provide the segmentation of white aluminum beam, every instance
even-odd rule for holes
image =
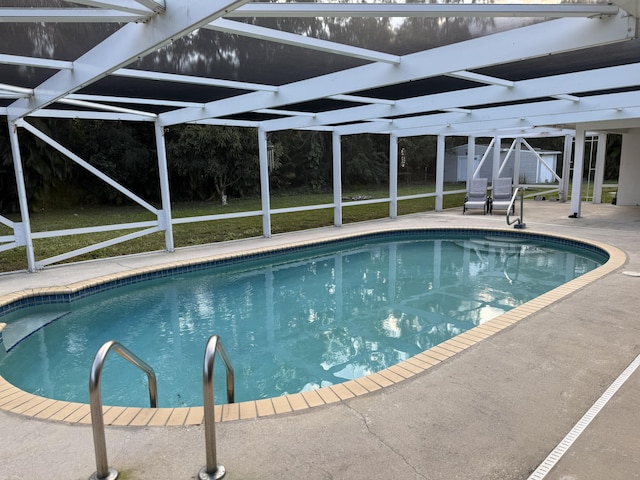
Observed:
[[[136,110],[120,107],[81,100],[65,98],[63,98],[57,101],[60,103],[78,107],[99,110],[137,115],[143,117],[148,117],[153,119],[157,118],[157,114]]]
[[[170,188],[169,180],[168,167],[165,138],[165,129],[155,123],[154,128],[158,166],[159,170],[159,180],[161,191],[162,210],[158,211],[158,219],[159,225],[165,232],[165,248],[169,253],[175,250],[174,244],[172,220]]]
[[[393,219],[397,218],[398,194],[398,174],[399,158],[398,137],[394,135],[390,135],[389,150],[389,195],[390,199],[389,206],[389,216]]]
[[[165,0],[134,0],[138,3],[149,9],[155,11],[153,12],[160,13],[166,10]]]
[[[396,101],[393,108],[382,105],[371,105],[348,108],[337,111],[318,113],[313,119],[303,118],[282,119],[270,121],[264,125],[270,131],[291,128],[300,128],[320,124],[354,122],[374,117],[408,115],[422,112],[441,111],[464,113],[469,114],[472,110],[459,108],[463,106],[470,107],[475,105],[514,102],[535,98],[553,97],[570,89],[575,93],[621,88],[635,86],[640,75],[640,63],[572,73],[517,82],[516,87],[510,89],[494,86],[488,86],[411,98]],[[368,127],[362,126],[365,131]]]
[[[66,2],[76,4],[99,8],[113,9],[131,13],[142,14],[148,14],[152,13],[150,9],[141,6],[141,3],[136,0],[65,0]]]
[[[438,135],[437,138],[436,167],[435,190],[436,195],[435,200],[435,212],[441,212],[443,208],[444,180],[444,170],[445,148],[445,141],[446,137],[443,135]]]
[[[251,90],[275,92],[278,91],[278,87],[269,85],[209,78],[185,75],[156,72],[132,69],[121,69],[113,72],[113,75],[134,78],[181,83],[239,89],[246,90]]]
[[[7,251],[18,247],[19,245],[15,242],[11,240],[15,237],[8,238],[10,239],[5,239],[5,237],[0,237],[0,243],[3,243],[0,247],[0,252]],[[9,243],[4,243],[5,242],[11,242]]]
[[[6,54],[0,54],[0,64],[6,64],[27,66],[49,68],[61,70],[62,69],[73,69],[73,62],[49,59],[30,57]]]
[[[602,203],[602,191],[604,180],[604,174],[606,158],[607,133],[599,133],[597,136],[597,140],[596,163],[594,175],[593,194],[592,202],[596,204]]]
[[[561,101],[552,101],[475,110],[473,114],[453,118],[451,114],[444,114],[395,120],[393,125],[377,125],[379,131],[395,131],[399,137],[430,134],[465,135],[473,134],[477,136],[476,132],[487,132],[492,128],[496,130],[513,129],[515,136],[523,136],[517,131],[535,126],[589,124],[593,122],[610,122],[640,119],[640,92],[627,92],[581,98],[581,103],[568,105]],[[338,129],[342,135],[363,133],[363,129],[356,126],[345,126]],[[367,124],[370,128],[364,132],[374,132],[376,124]],[[620,104],[629,106],[621,110],[616,109]]]
[[[241,127],[256,128],[260,127],[260,122],[256,121],[241,120],[227,119],[205,119],[203,120],[195,121],[189,123],[204,125],[226,126],[233,127]]]
[[[613,19],[561,19],[543,23],[404,56],[400,65],[394,66],[378,63],[359,67],[281,86],[277,95],[256,92],[210,103],[202,110],[187,109],[160,115],[162,124],[182,123],[200,118],[229,115],[256,108],[269,108],[367,89],[406,82],[417,79],[447,74],[454,71],[480,68],[484,66],[589,47],[628,39],[635,31],[635,22],[626,17]],[[296,125],[283,123],[284,129],[350,121],[340,112],[332,114],[338,119],[328,122],[322,122],[319,114],[314,121],[303,122]],[[359,118],[378,117],[401,114],[395,109],[381,109],[379,114],[368,114]],[[450,102],[433,107],[430,97],[425,103],[431,106],[431,110],[465,105]],[[495,88],[499,89],[501,95],[514,89]],[[528,38],[538,38],[537,42],[529,42]],[[271,126],[264,125],[271,131]]]
[[[263,236],[266,238],[271,238],[272,234],[271,229],[271,218],[270,195],[269,177],[268,156],[268,143],[267,132],[258,128],[257,137],[259,156],[260,184],[262,211]]]
[[[9,135],[18,196],[19,203],[22,222],[14,224],[14,232],[15,244],[26,247],[27,267],[29,272],[35,272],[36,268],[34,251],[31,233],[31,227],[26,185],[23,169],[23,165],[19,142],[17,125],[13,122],[9,122]]]
[[[153,227],[148,229],[132,233],[85,247],[65,253],[52,257],[36,262],[37,269],[43,269],[45,266],[62,261],[100,249],[112,246],[147,235],[161,231],[158,227]]]
[[[575,138],[574,157],[572,177],[571,200],[570,205],[571,217],[578,218],[581,216],[582,192],[583,174],[585,139],[585,130],[582,128],[577,128]]]
[[[466,71],[458,71],[456,72],[452,72],[447,74],[447,76],[460,79],[467,80],[490,85],[494,85],[506,87],[510,88],[515,86],[515,82],[507,80],[489,76]]]
[[[559,94],[561,95],[552,95],[553,98],[575,102],[579,102],[581,98],[574,95],[563,94]]]
[[[299,47],[372,61],[394,64],[400,63],[400,56],[388,54],[371,50],[338,43],[272,29],[258,26],[236,21],[232,21],[224,19],[218,19],[205,27],[216,31],[244,36]]]
[[[96,226],[75,228],[67,229],[36,232],[32,233],[32,239],[42,239],[76,235],[81,235],[90,233],[109,232],[124,230],[129,230],[141,228],[154,228],[158,227],[158,221],[144,221],[140,222],[136,222],[119,224],[100,225]]]
[[[348,122],[370,117],[376,114],[397,115],[407,115],[435,109],[461,113],[469,117],[475,110],[466,110],[446,109],[445,105],[462,104],[469,106],[495,103],[516,102],[528,99],[549,97],[560,91],[572,88],[577,92],[595,91],[628,87],[633,86],[640,75],[640,64],[628,65],[554,76],[518,82],[516,88],[512,89],[490,86],[444,93],[398,101],[393,109],[380,106],[355,107],[334,112],[320,113],[313,119],[287,119],[270,121],[264,127],[272,131],[274,124],[277,128],[288,122],[290,127],[293,122],[298,127],[311,123],[333,123],[339,121]],[[439,117],[444,124],[465,120],[462,116]],[[356,124],[350,126],[354,133],[364,133],[371,130],[371,125],[363,124],[358,132]],[[558,105],[562,105],[566,108],[574,108],[579,102],[556,101]]]
[[[395,100],[391,100],[378,98],[368,97],[352,95],[334,95],[327,98],[331,99],[341,101],[369,104],[393,105],[397,104]]]
[[[467,160],[466,179],[466,183],[465,187],[467,191],[470,189],[470,184],[474,174],[474,165],[476,145],[476,138],[473,136],[468,136],[467,141]]]
[[[13,93],[14,94],[26,95],[30,95],[33,93],[33,89],[20,87],[12,85],[0,83],[0,90],[4,90],[4,91]]]
[[[464,113],[468,114],[472,112],[472,110],[468,109],[461,108],[457,107],[449,107],[451,108],[446,108],[440,109],[444,112]]]
[[[47,118],[72,119],[97,120],[122,121],[131,121],[136,122],[143,121],[152,122],[154,119],[150,117],[123,113],[119,113],[99,111],[87,111],[73,110],[41,109],[29,115],[30,117]],[[0,108],[0,114],[2,114],[2,108]]]
[[[71,94],[66,97],[66,99],[77,100],[83,100],[89,102],[118,103],[162,106],[182,108],[189,107],[200,107],[204,104],[197,102],[176,101],[153,98],[129,97],[96,95],[82,94]]]
[[[171,10],[150,18],[147,23],[132,23],[128,24],[76,60],[72,71],[60,71],[36,88],[33,96],[27,99],[19,99],[8,108],[10,120],[22,118],[70,93],[80,89],[140,58],[210,22],[245,3],[248,0],[189,0],[191,1],[173,2]]]
[[[304,116],[313,117],[317,114],[311,112],[297,111],[284,110],[278,109],[261,109],[253,111],[256,113],[265,114],[272,114],[284,116]]]
[[[534,4],[429,4],[398,4],[394,3],[378,4],[348,3],[250,3],[224,16],[228,18],[253,17],[437,17],[541,17],[545,18],[564,17],[590,17],[616,15],[620,9],[616,5]]]
[[[1,215],[0,216],[0,224],[2,224],[12,229],[16,228],[15,227],[15,222],[12,221]]]
[[[0,8],[0,23],[32,23],[36,22],[41,23],[115,23],[142,22],[147,20],[151,13],[143,14],[130,13],[117,10],[89,9],[85,8],[75,9],[49,8],[38,9],[26,8]]]

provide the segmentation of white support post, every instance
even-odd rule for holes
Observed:
[[[172,217],[170,197],[170,189],[168,175],[167,159],[164,133],[165,133],[164,127],[155,122],[154,126],[157,152],[157,156],[159,171],[159,177],[161,193],[162,210],[158,212],[159,227],[165,231],[165,246],[167,252],[174,252],[174,243],[172,225]]]
[[[573,135],[566,135],[564,144],[563,159],[562,178],[560,183],[559,190],[560,201],[565,203],[568,198],[570,174],[571,170],[571,162],[574,137]]]
[[[342,226],[342,171],[341,167],[342,163],[341,152],[341,135],[334,131],[332,135],[333,183],[334,201],[334,226],[338,227]]]
[[[498,178],[499,174],[500,166],[500,157],[501,153],[502,137],[495,137],[493,148],[493,159],[491,179],[493,185],[493,179]]]
[[[389,162],[389,183],[390,197],[389,212],[390,218],[394,219],[397,218],[398,212],[398,137],[393,134],[390,137]]]
[[[35,255],[34,252],[30,225],[30,221],[27,196],[18,137],[17,128],[17,123],[9,121],[9,135],[13,159],[18,195],[22,221],[20,225],[16,224],[17,229],[14,229],[17,244],[26,248],[28,272],[33,273],[36,271]]]
[[[594,177],[593,203],[598,204],[602,203],[602,189],[604,181],[604,175],[606,155],[607,133],[599,133],[598,135],[595,172]]]
[[[470,185],[471,180],[473,176],[474,171],[475,149],[476,151],[475,144],[475,137],[469,135],[467,143],[467,163],[466,186],[466,190],[469,191]]]
[[[445,135],[438,135],[437,140],[436,169],[436,180],[435,191],[436,195],[435,200],[435,211],[439,212],[443,210],[444,181],[444,168],[445,146]]]
[[[513,182],[518,186],[520,186],[520,169],[521,163],[522,141],[522,137],[518,137],[517,142],[515,148],[514,161]],[[522,182],[525,183],[527,182]]]
[[[268,157],[267,136],[267,132],[260,127],[258,130],[258,145],[259,155],[260,177],[262,208],[263,230],[263,236],[266,238],[271,238],[271,220],[269,184]]]
[[[574,156],[572,182],[572,187],[570,213],[569,217],[579,218],[581,214],[582,190],[585,138],[585,129],[579,126],[576,130]]]

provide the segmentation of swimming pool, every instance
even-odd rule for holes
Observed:
[[[576,242],[534,235],[486,231],[419,231],[377,234],[251,256],[217,260],[143,275],[77,292],[74,298],[60,296],[36,298],[21,305],[5,305],[4,345],[9,351],[0,361],[0,374],[22,389],[48,397],[86,402],[88,370],[96,350],[105,341],[114,337],[157,369],[160,406],[200,405],[202,356],[207,337],[215,332],[221,335],[236,369],[236,399],[240,401],[294,393],[334,384],[386,368],[521,304],[602,264],[607,259],[603,250]],[[109,357],[103,379],[104,404],[145,405],[144,380],[131,368],[119,366],[117,356]],[[99,327],[87,325],[84,319],[97,313]],[[313,361],[302,363],[302,354],[312,354]],[[36,356],[41,362],[35,366],[26,362]],[[145,358],[146,351],[155,352],[157,359]],[[180,382],[190,379],[192,393]],[[159,364],[174,366],[173,371],[164,371]],[[224,382],[224,374],[216,372],[216,381]],[[134,313],[145,320],[130,321]],[[190,302],[184,300],[188,293],[195,293]],[[216,392],[223,392],[222,383],[216,384]],[[75,386],[69,378],[81,379]],[[135,398],[122,397],[131,392]]]

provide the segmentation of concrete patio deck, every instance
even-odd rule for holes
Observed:
[[[625,265],[432,368],[388,388],[300,412],[217,424],[218,461],[226,467],[228,479],[472,479],[526,479],[640,352],[640,278],[626,275],[622,271],[640,271],[640,207],[583,204],[581,219],[568,218],[568,203],[526,202],[525,219],[528,231],[571,236],[607,243],[623,250],[628,255]],[[392,227],[471,227],[506,228],[503,215],[462,214],[460,209],[380,221],[275,236],[271,239],[248,240],[181,250],[172,254],[149,254],[49,268],[36,274],[17,273],[0,275],[0,295],[24,289],[64,284],[154,264],[261,247]],[[38,420],[0,410],[0,480],[39,478],[72,480],[88,478],[95,469],[91,426]],[[640,478],[640,417],[637,413],[640,390],[640,371],[631,376],[545,478],[567,480]],[[127,427],[107,427],[108,464],[119,471],[122,480],[152,478],[172,480],[195,478],[205,462],[203,426],[163,427]]]

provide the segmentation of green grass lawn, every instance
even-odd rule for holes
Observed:
[[[38,232],[154,220],[154,215],[137,205],[109,206],[81,207],[71,209],[33,212],[31,216],[32,232]],[[260,216],[251,217],[174,225],[174,243],[176,248],[246,238],[262,236],[262,220]],[[130,233],[134,230],[123,230],[33,240],[36,260],[41,260]],[[271,218],[272,233],[276,234],[333,225],[333,208],[319,210],[274,214]],[[177,218],[261,210],[261,198],[230,199],[228,206],[210,202],[178,203],[172,206],[172,217]],[[159,232],[70,259],[69,262],[160,250],[164,250],[164,232]],[[343,224],[389,217],[389,207],[387,202],[343,207]],[[306,194],[291,193],[272,195],[271,209],[308,205],[328,204],[333,202],[333,194]],[[27,269],[25,247],[0,252],[0,273]],[[402,200],[398,204],[398,215],[435,210],[435,197]],[[388,188],[377,189],[353,190],[343,193],[343,198],[387,198]],[[434,185],[399,185],[399,195],[403,196],[434,192]],[[462,207],[465,193],[444,195],[443,208]],[[445,190],[464,190],[464,184],[446,184]],[[12,234],[10,229],[0,223],[0,236]],[[610,198],[606,192],[614,191],[616,187],[604,187],[603,202]],[[10,220],[19,221],[19,215],[10,215]],[[547,199],[553,199],[553,195],[546,195]]]
[[[153,214],[136,205],[121,206],[102,206],[80,207],[70,209],[32,212],[30,216],[32,232],[38,232],[155,220]],[[173,225],[175,248],[262,236],[262,217],[250,217]],[[33,240],[36,261],[48,258],[130,233],[136,230],[112,231]],[[260,210],[262,201],[258,198],[229,199],[228,206],[210,202],[177,203],[172,206],[172,217],[177,218]],[[272,234],[281,233],[333,225],[333,208],[310,211],[274,214],[271,218]],[[163,231],[71,258],[68,262],[130,254],[165,249]],[[384,203],[343,207],[343,224],[389,217],[389,203]],[[271,209],[285,208],[297,206],[333,203],[333,194],[289,194],[271,196]],[[0,273],[27,269],[25,247],[0,252]],[[434,198],[403,200],[398,205],[399,215],[434,210]],[[350,191],[342,197],[386,198],[389,190],[381,189]],[[433,186],[408,186],[399,186],[399,196],[434,192]],[[445,208],[462,205],[464,194],[445,196]],[[12,233],[6,226],[0,224],[0,235],[8,235]],[[465,188],[461,184],[447,185],[448,190]],[[19,215],[9,215],[10,220],[19,221]]]

